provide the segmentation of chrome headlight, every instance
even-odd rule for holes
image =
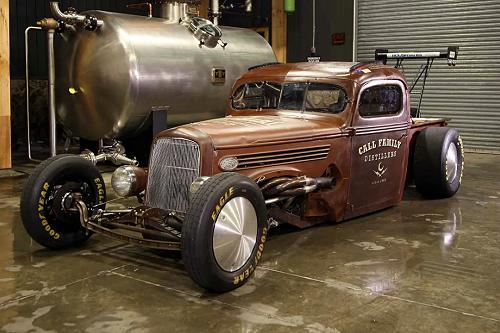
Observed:
[[[147,175],[145,170],[141,168],[135,166],[129,165],[125,165],[127,166],[122,166],[116,169],[112,175],[111,184],[116,194],[122,197],[126,197],[139,194],[145,189],[147,179]]]

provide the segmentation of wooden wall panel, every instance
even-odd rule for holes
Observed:
[[[9,31],[9,0],[0,0],[0,169],[9,168],[11,167],[11,146],[10,123],[10,66]]]
[[[271,41],[272,47],[276,55],[278,61],[285,63],[287,60],[287,18],[286,13],[284,10],[284,0],[272,0],[272,19],[271,24],[272,32]]]
[[[201,2],[198,8],[199,8],[199,15],[204,18],[208,19],[208,14],[210,5],[209,4],[209,0],[201,0]]]

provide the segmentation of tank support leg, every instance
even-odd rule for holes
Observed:
[[[55,69],[54,46],[54,35],[55,31],[53,29],[49,29],[47,32],[48,58],[48,80],[49,114],[49,131],[50,153],[51,156],[55,156],[57,154],[56,149],[56,117],[55,94]]]

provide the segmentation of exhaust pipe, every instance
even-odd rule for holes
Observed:
[[[276,202],[285,200],[310,193],[322,188],[330,188],[335,186],[335,178],[331,177],[321,177],[313,178],[302,176],[303,177],[290,178],[282,177],[271,180],[262,186],[261,189],[264,195],[266,204],[274,203]]]
[[[275,178],[266,183],[261,187],[261,191],[264,193],[268,190],[276,186],[284,183],[290,181],[290,178],[288,177],[277,177],[279,178]]]
[[[312,178],[303,176],[294,178],[284,181],[283,178],[279,178],[272,180],[268,183],[262,187],[263,192],[265,197],[282,196],[293,196],[308,193],[320,188],[330,187],[334,186],[335,179],[330,177],[324,177]],[[267,185],[272,184],[271,187]],[[305,190],[308,192],[303,192]]]

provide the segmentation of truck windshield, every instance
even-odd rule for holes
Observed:
[[[232,97],[232,105],[235,110],[253,109],[257,110],[264,109],[276,109],[306,111],[312,112],[337,113],[343,111],[347,102],[346,94],[343,88],[334,84],[298,82],[290,83],[257,82],[247,83],[238,87]]]

